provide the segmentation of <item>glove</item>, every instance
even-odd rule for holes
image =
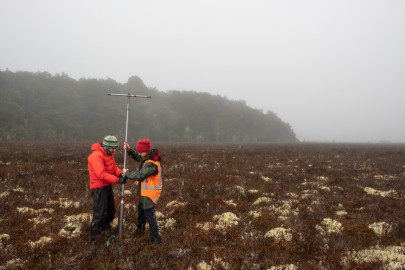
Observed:
[[[126,183],[127,177],[123,174],[121,173],[119,176],[119,184],[121,184],[121,185]]]

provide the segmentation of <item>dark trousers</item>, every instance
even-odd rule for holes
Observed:
[[[106,186],[108,187],[99,188],[92,191],[93,205],[93,219],[91,225],[91,233],[95,234],[107,230],[111,228],[110,224],[114,218],[115,212],[116,212],[115,208],[115,204],[112,186]]]
[[[146,221],[149,223],[150,233],[149,233],[151,241],[153,239],[155,239],[160,238],[159,233],[159,231],[155,215],[155,208],[153,207],[148,209],[144,209],[142,203],[138,203],[138,215],[137,226],[137,230],[142,231],[144,231],[145,227]]]

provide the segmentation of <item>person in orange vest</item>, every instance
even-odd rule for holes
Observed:
[[[89,185],[93,202],[93,215],[91,225],[91,240],[96,240],[102,232],[110,230],[111,226],[110,224],[113,220],[116,212],[115,207],[114,195],[112,188],[113,184],[121,183],[125,181],[122,171],[117,165],[114,158],[115,151],[119,145],[117,138],[111,135],[109,135],[104,138],[102,142],[92,144],[91,147],[92,152],[88,158]]]
[[[150,139],[140,139],[136,145],[136,151],[130,148],[127,142],[124,142],[124,148],[127,152],[129,156],[140,163],[139,169],[135,171],[131,171],[124,169],[123,173],[125,178],[131,180],[138,181],[138,193],[139,199],[136,235],[141,235],[145,230],[146,221],[147,223],[148,221],[150,230],[149,235],[151,244],[161,244],[161,239],[155,214],[155,207],[158,203],[162,190],[162,176],[161,178],[162,171],[160,163],[161,161],[161,153],[156,149],[152,149]]]

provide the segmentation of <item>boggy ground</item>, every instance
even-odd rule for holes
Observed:
[[[405,145],[307,144],[277,145],[209,145],[156,144],[163,153],[164,191],[157,209],[157,216],[163,240],[162,245],[149,245],[147,235],[138,238],[133,234],[137,199],[133,192],[134,183],[125,184],[125,217],[123,242],[117,239],[107,246],[108,234],[100,242],[90,242],[88,233],[92,206],[88,185],[87,161],[90,143],[53,144],[49,143],[2,143],[0,148],[0,269],[390,269],[403,269],[405,262]],[[117,184],[114,189],[118,215],[121,190]],[[123,151],[118,151],[116,160],[123,165]],[[128,168],[135,169],[138,165],[128,158]]]

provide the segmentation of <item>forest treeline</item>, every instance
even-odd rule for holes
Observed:
[[[244,101],[233,101],[221,96],[191,91],[171,91],[165,92],[146,86],[138,76],[132,76],[124,85],[111,79],[73,79],[65,74],[53,75],[47,72],[0,71],[0,140],[59,140],[74,141],[101,140],[104,135],[111,134],[116,135],[122,141],[125,137],[126,109],[127,97],[111,97],[106,93],[128,93],[152,96],[152,99],[132,98],[130,103],[128,141],[133,141],[139,138],[148,137],[156,141],[193,142],[297,142],[296,136],[290,125],[284,122],[274,113],[270,111],[266,112],[248,107]]]

